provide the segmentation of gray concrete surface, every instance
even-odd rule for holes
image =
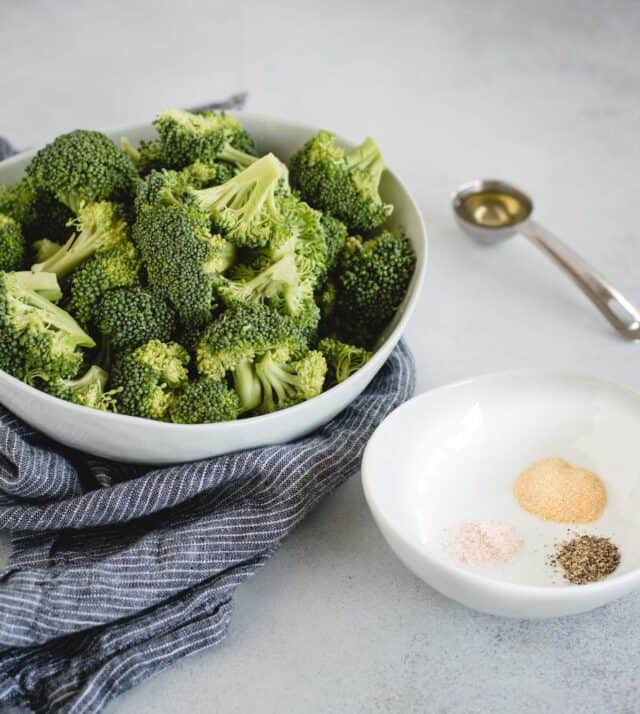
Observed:
[[[165,103],[196,104],[216,94],[247,88],[252,93],[248,109],[317,123],[357,139],[370,132],[379,140],[389,164],[403,177],[423,209],[430,235],[431,259],[425,291],[407,336],[418,361],[420,391],[471,375],[514,367],[543,366],[577,369],[640,387],[639,347],[622,342],[568,281],[522,240],[491,250],[472,245],[454,228],[448,208],[449,192],[474,176],[504,176],[529,189],[536,199],[538,215],[640,303],[640,140],[640,5],[636,2],[407,2],[245,2],[237,10],[218,2],[3,2],[0,9],[0,130],[25,147],[78,125],[101,127],[147,119]],[[108,708],[114,714],[289,712],[596,713],[619,714],[639,711],[640,595],[633,595],[588,615],[547,622],[508,621],[477,614],[443,598],[411,575],[388,550],[368,513],[356,478],[329,499],[289,538],[272,562],[238,592],[234,619],[226,645],[189,659],[132,691]]]

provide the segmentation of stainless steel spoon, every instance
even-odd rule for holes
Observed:
[[[558,266],[564,270],[622,336],[630,340],[640,340],[640,311],[594,269],[579,255],[547,229],[532,219],[533,202],[524,192],[505,182],[497,180],[475,180],[461,186],[454,194],[452,199],[454,215],[458,224],[470,236],[483,244],[493,244],[511,237],[517,233],[522,234],[551,258]]]

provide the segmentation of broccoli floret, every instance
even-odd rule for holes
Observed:
[[[165,299],[154,291],[141,287],[120,287],[106,291],[97,307],[95,322],[97,328],[116,350],[132,349],[152,339],[166,341],[170,339],[175,327],[175,314]]]
[[[108,250],[102,250],[96,253],[76,269],[71,276],[70,282],[69,297],[66,307],[82,326],[88,326],[96,313],[97,307],[104,294],[110,289],[120,287],[130,287],[140,285],[141,260],[139,252],[136,247],[130,240],[126,239],[115,248]]]
[[[202,209],[208,211],[215,225],[228,240],[240,246],[256,247],[263,246],[274,240],[280,241],[282,235],[289,235],[293,229],[291,222],[291,213],[282,202],[288,193],[288,187],[286,183],[287,169],[273,154],[267,154],[223,184],[204,189],[194,190],[189,193],[189,200],[194,199]]]
[[[319,307],[321,314],[321,319],[325,322],[329,324],[334,316],[337,298],[337,287],[335,282],[332,278],[328,278],[316,294],[316,301]]]
[[[346,226],[340,221],[327,213],[323,213],[320,220],[324,234],[327,253],[326,256],[326,267],[328,273],[334,268],[339,257],[346,243],[348,232]]]
[[[82,347],[93,347],[96,343],[81,328],[70,315],[52,302],[60,299],[61,293],[54,273],[8,272],[0,274],[0,342],[2,346],[0,353],[0,367],[14,376],[32,383],[60,378],[70,378],[76,375],[83,361]]]
[[[263,248],[259,250],[257,258],[249,265],[237,265],[228,276],[219,277],[216,281],[217,293],[226,305],[238,305],[246,302],[265,301],[278,310],[296,319],[309,337],[316,329],[320,314],[312,296],[319,277],[326,271],[326,243],[320,221],[320,213],[291,195],[282,199],[282,206],[289,216],[290,234],[277,236]]]
[[[166,205],[148,206],[139,213],[132,235],[141,252],[148,276],[149,284],[167,297],[176,310],[181,320],[186,323],[205,324],[211,317],[215,305],[213,291],[213,275],[217,272],[226,269],[233,259],[234,249],[218,235],[211,236],[207,217],[195,206]]]
[[[56,379],[46,383],[45,388],[48,393],[79,405],[104,411],[116,411],[116,397],[118,390],[105,391],[109,376],[108,373],[97,365],[92,365],[82,376],[76,379]]]
[[[70,221],[75,215],[68,207],[56,200],[54,196],[46,191],[36,190],[31,179],[24,177],[11,188],[0,185],[0,212],[10,216],[20,225],[25,238],[29,243],[46,237],[58,243],[62,243],[70,236],[71,230],[68,225]]]
[[[321,131],[304,145],[293,157],[290,163],[290,178],[292,186],[300,191],[302,197],[314,207],[327,212],[344,222],[351,231],[368,232],[381,225],[392,212],[393,206],[382,202],[378,192],[380,181],[384,168],[383,158],[373,139],[368,138],[355,150],[346,152],[335,144],[335,135],[326,131]]]
[[[158,340],[151,340],[134,350],[116,355],[111,374],[111,388],[120,390],[116,396],[118,409],[125,414],[161,420],[168,420],[178,392],[188,384],[188,374],[187,367],[189,356],[186,350],[176,342],[165,343]]]
[[[205,378],[200,378],[190,384],[177,397],[171,408],[171,418],[174,423],[195,424],[209,423],[233,420],[237,418],[241,411],[240,401],[236,392],[228,387],[226,383]]]
[[[96,202],[107,200],[126,200],[132,193],[135,185],[136,175],[135,167],[129,156],[124,153],[107,137],[99,132],[84,130],[77,130],[60,136],[37,153],[26,170],[36,189],[47,191],[76,213],[82,203]]]
[[[27,250],[26,241],[19,225],[15,220],[7,215],[0,213],[0,271],[11,271],[18,270],[22,265],[25,259]]]
[[[229,168],[229,165],[221,162],[216,164],[205,164],[201,162],[196,162],[180,171],[163,169],[151,171],[138,185],[135,200],[135,207],[136,213],[141,212],[147,205],[166,204],[197,203],[195,196],[189,194],[189,189],[200,189],[221,184],[236,175],[235,171]]]
[[[60,279],[74,270],[83,262],[97,251],[109,250],[117,247],[126,241],[127,231],[127,226],[122,216],[122,212],[117,205],[106,201],[83,205],[79,208],[77,217],[73,223],[75,231],[65,244],[54,251],[51,244],[41,244],[40,248],[46,248],[46,252],[51,254],[42,262],[34,264],[31,269],[35,272],[55,272]]]
[[[321,393],[326,376],[327,366],[324,356],[318,351],[309,351],[301,359],[294,361],[288,361],[288,355],[276,350],[268,352],[255,363],[254,369],[262,389],[262,397],[261,402],[257,408],[258,412],[269,412],[288,407],[316,396]]]
[[[255,147],[251,138],[235,118],[226,114],[207,111],[196,114],[174,108],[168,108],[162,112],[154,122],[159,137],[158,142],[163,164],[170,168],[182,168],[196,161],[211,163],[216,160],[222,160],[243,168],[255,161]]]
[[[145,176],[152,170],[161,168],[163,163],[161,153],[160,146],[157,141],[141,141],[138,147],[134,147],[126,137],[121,137],[121,149],[132,161],[137,171],[141,176]]]
[[[378,237],[367,240],[357,237],[350,237],[341,256],[337,270],[338,291],[335,311],[339,333],[345,340],[370,349],[380,334],[395,314],[405,295],[414,270],[416,259],[411,244],[404,234],[383,231]]]
[[[327,386],[342,382],[366,364],[372,356],[370,352],[357,346],[348,344],[334,338],[324,338],[318,343],[317,348],[324,356],[326,360],[328,368],[327,377]]]
[[[268,352],[278,353],[281,362],[295,361],[303,357],[307,350],[305,337],[292,319],[258,303],[228,309],[205,329],[196,351],[197,367],[200,374],[214,380],[221,380],[230,372],[244,412],[259,408],[263,398],[262,388],[253,364]]]

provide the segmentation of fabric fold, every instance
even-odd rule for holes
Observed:
[[[0,705],[19,706],[33,712],[98,712],[117,695],[181,657],[222,642],[229,625],[234,589],[266,561],[284,538],[319,501],[358,470],[364,446],[381,419],[413,394],[414,366],[410,352],[401,342],[366,391],[326,426],[293,443],[251,450],[178,466],[145,468],[108,462],[54,445],[4,410],[0,414],[0,528],[12,531],[14,551],[0,578]]]

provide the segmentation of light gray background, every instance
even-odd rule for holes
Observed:
[[[428,224],[431,255],[426,287],[407,336],[417,358],[419,391],[472,375],[515,367],[544,366],[582,370],[640,387],[640,347],[622,342],[570,283],[521,239],[491,250],[472,245],[453,227],[448,196],[459,183],[476,176],[499,176],[518,182],[535,196],[538,216],[592,261],[635,300],[640,303],[640,2],[475,2],[264,2],[244,0],[240,10],[228,2],[37,2],[4,0],[0,6],[0,131],[25,147],[77,126],[103,127],[149,119],[163,104],[195,104],[241,88],[252,92],[248,109],[316,123],[358,140],[369,132],[379,140],[387,160],[413,190]],[[109,708],[115,714],[287,712],[635,712],[639,710],[640,594],[584,616],[548,622],[510,621],[479,615],[443,598],[408,573],[387,548],[366,509],[359,480],[355,478],[309,517],[262,572],[239,589],[229,639],[221,648],[192,657],[121,698]]]

